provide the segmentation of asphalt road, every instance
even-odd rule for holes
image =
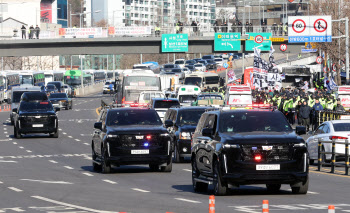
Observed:
[[[0,212],[41,212],[54,213],[63,212],[67,213],[104,212],[133,212],[137,213],[176,212],[181,213],[208,212],[208,194],[202,194],[194,193],[192,189],[190,163],[173,164],[173,173],[151,172],[147,166],[128,166],[114,169],[112,174],[100,174],[92,171],[91,160],[91,135],[93,131],[93,124],[97,117],[96,108],[100,106],[100,98],[111,100],[108,95],[97,94],[93,96],[84,98],[74,98],[73,110],[59,112],[59,120],[60,134],[58,140],[44,136],[26,136],[22,139],[13,139],[13,127],[9,125],[9,112],[0,112],[2,123],[0,135]],[[338,212],[350,212],[349,193],[349,176],[335,175],[324,172],[310,171],[310,192],[306,195],[292,195],[289,186],[283,186],[281,192],[277,194],[269,194],[263,186],[246,186],[233,190],[229,196],[221,197],[216,197],[216,212],[247,212],[251,213],[260,212],[262,200],[269,200],[271,212],[326,212],[328,203],[336,206]]]

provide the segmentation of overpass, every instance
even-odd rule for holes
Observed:
[[[66,38],[62,39],[16,40],[6,40],[0,41],[0,57],[21,56],[37,56],[60,55],[74,55],[125,54],[161,54],[161,37],[116,37],[114,38],[90,38],[80,39],[76,38],[70,39]],[[198,53],[214,53],[214,36],[208,37],[189,37],[188,45],[189,46],[187,54]],[[284,53],[301,53],[301,48],[305,45],[298,43],[288,44],[287,37],[283,37],[286,42],[272,42],[276,53],[282,53],[279,49],[281,44],[284,43],[288,45],[288,49]],[[241,50],[245,50],[245,40],[242,40],[241,45]],[[247,37],[243,35],[242,39],[247,39]]]

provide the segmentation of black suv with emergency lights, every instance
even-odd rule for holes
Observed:
[[[41,92],[24,92],[21,98],[21,101],[18,108],[12,110],[15,112],[14,117],[14,136],[18,139],[22,138],[22,134],[35,134],[40,133],[49,134],[51,137],[58,138],[59,134],[58,123],[58,119],[56,113],[60,109],[55,109],[52,105],[47,99],[46,94]]]
[[[223,195],[227,194],[229,186],[239,187],[240,185],[259,184],[266,184],[267,190],[274,192],[280,191],[281,184],[290,184],[293,193],[298,194],[306,194],[308,190],[309,180],[309,157],[305,142],[299,135],[307,133],[305,127],[296,127],[295,133],[282,113],[278,111],[258,110],[230,110],[228,111],[209,111],[203,114],[200,119],[192,139],[191,161],[192,165],[192,180],[194,191],[200,191],[207,190],[209,184],[213,184],[214,194],[219,195]]]
[[[103,109],[98,122],[94,124],[95,131],[92,140],[92,149],[93,169],[96,171],[102,171],[102,173],[110,173],[112,166],[143,164],[148,164],[153,172],[160,169],[164,172],[172,172],[172,161],[173,143],[157,112],[153,109],[143,108],[116,108],[114,109]]]
[[[169,108],[165,115],[164,120],[165,125],[169,132],[170,136],[174,142],[174,162],[184,162],[184,157],[191,157],[191,142],[192,136],[196,128],[198,122],[202,114],[211,107],[182,107],[178,106],[176,107]]]

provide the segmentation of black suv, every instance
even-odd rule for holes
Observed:
[[[172,139],[173,139],[175,148],[174,149],[174,162],[183,162],[185,157],[191,157],[191,144],[192,136],[196,128],[198,122],[201,116],[209,107],[175,107],[168,109],[165,115],[164,120],[165,125],[167,128]]]
[[[123,165],[144,164],[148,164],[153,172],[161,168],[161,171],[168,172],[172,172],[172,160],[173,144],[166,129],[163,125],[160,118],[154,109],[132,108],[117,108],[113,109],[102,110],[103,113],[99,119],[101,121],[94,124],[95,131],[92,140],[92,147],[93,169],[96,171],[102,170],[102,173],[110,173],[112,165],[118,166]]]
[[[55,111],[51,103],[47,100],[41,101],[26,101],[25,94],[27,93],[23,93],[24,100],[20,102],[18,109],[13,109],[17,111],[14,118],[14,136],[18,139],[22,138],[22,134],[39,133],[50,134],[51,137],[58,138],[59,133],[58,126],[58,119]]]
[[[192,165],[192,181],[194,190],[199,191],[206,190],[209,184],[213,184],[214,194],[219,195],[225,195],[228,190],[228,184],[235,186],[253,184],[266,184],[267,190],[275,192],[279,191],[281,184],[290,184],[293,193],[298,194],[306,194],[308,190],[309,180],[308,176],[309,170],[309,155],[304,140],[296,134],[306,134],[306,127],[297,127],[295,133],[282,113],[278,111],[256,110],[232,110],[230,111],[212,111],[204,113],[200,119],[193,136],[192,155],[191,159]]]
[[[72,109],[72,99],[68,97],[69,96],[65,93],[52,93],[49,97],[49,99],[53,106],[59,108],[65,108],[66,110],[71,109]]]

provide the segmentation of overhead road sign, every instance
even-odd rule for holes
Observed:
[[[241,34],[239,33],[215,33],[214,44],[214,51],[241,51]]]
[[[321,64],[323,60],[321,56],[318,56],[316,59],[316,63]]]
[[[248,51],[254,51],[254,47],[258,47],[261,51],[270,51],[270,48],[272,43],[271,38],[272,38],[272,34],[270,33],[246,33],[248,34],[248,38],[246,41],[245,46],[245,50]]]
[[[188,52],[188,34],[162,34],[162,52]]]
[[[288,39],[289,43],[293,43],[316,42],[332,42],[332,21],[331,16],[289,16],[288,19],[289,26],[288,27]]]
[[[314,53],[318,51],[318,49],[306,49],[305,48],[301,49],[301,52],[304,53]]]
[[[271,41],[274,42],[282,42],[287,41],[289,40],[281,37],[276,37],[278,38],[271,38]]]
[[[280,45],[280,49],[283,53],[284,52],[287,50],[287,44],[282,44]]]

